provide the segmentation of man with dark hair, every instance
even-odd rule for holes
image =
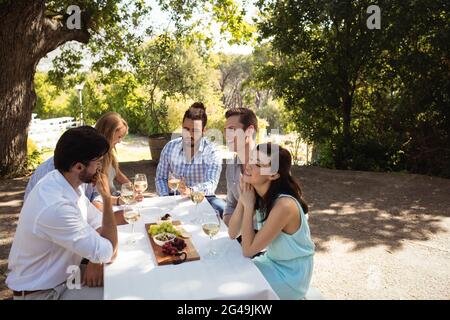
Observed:
[[[222,215],[225,205],[224,201],[216,197],[215,193],[219,180],[222,167],[222,159],[219,150],[208,140],[204,136],[206,131],[207,117],[205,108],[203,103],[197,102],[192,105],[184,114],[182,126],[182,137],[171,141],[166,145],[162,151],[158,166],[155,180],[157,192],[160,196],[169,196],[168,179],[170,173],[182,180],[179,187],[179,191],[185,196],[189,196],[193,189],[204,192],[206,198],[214,209],[218,211]]]
[[[24,202],[32,190],[37,183],[47,174],[55,169],[54,162],[54,157],[52,156],[39,165],[35,170],[31,176],[27,184],[24,195]],[[88,199],[92,202],[94,200],[95,192],[95,187],[90,184],[83,184],[82,186],[85,190],[85,194]]]
[[[250,153],[254,148],[256,144],[256,135],[258,128],[258,121],[254,112],[248,108],[234,108],[228,110],[225,115],[226,120],[225,129],[226,142],[229,150],[236,153],[231,163],[227,163],[226,171],[227,189],[227,196],[223,219],[227,227],[233,213],[237,206],[239,198],[239,180],[245,166],[249,163]]]
[[[21,211],[15,236],[9,257],[9,272],[6,283],[14,292],[14,299],[103,299],[103,288],[78,287],[79,283],[74,285],[75,289],[66,286],[73,270],[78,267],[83,257],[96,264],[112,262],[116,254],[118,243],[116,221],[113,213],[108,180],[100,171],[102,157],[110,149],[107,140],[90,127],[81,127],[67,130],[59,140],[55,149],[54,160],[56,170],[52,171],[37,183],[28,196]],[[85,196],[81,184],[96,182],[97,191],[103,196],[104,210],[102,215]]]
[[[44,162],[38,166],[30,178],[25,191],[24,197],[24,201],[26,200],[31,191],[38,182],[48,173],[56,169],[55,164],[54,157],[52,156]],[[83,184],[82,186],[85,190],[85,194],[87,198],[89,198],[92,202],[94,191],[94,187],[90,184]],[[84,126],[79,129],[88,132],[95,133],[96,129],[92,127],[88,126]]]

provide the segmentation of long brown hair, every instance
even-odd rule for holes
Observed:
[[[110,148],[108,152],[104,156],[102,162],[102,172],[107,175],[109,175],[109,167],[112,166],[117,171],[118,167],[118,163],[115,154],[115,148],[112,144],[114,136],[117,130],[124,126],[128,133],[128,124],[119,114],[115,112],[109,112],[101,116],[98,120],[95,127],[99,133],[104,135],[110,144]]]
[[[271,154],[278,150],[279,162],[277,173],[279,174],[279,178],[272,181],[268,190],[262,198],[257,193],[255,208],[260,210],[264,217],[263,221],[266,220],[280,194],[285,194],[290,195],[299,201],[304,213],[308,213],[308,206],[303,198],[301,189],[298,183],[291,173],[292,161],[292,157],[289,151],[276,144],[268,143],[264,144],[261,144],[256,147],[257,151],[261,151],[267,154],[272,159],[277,154]]]

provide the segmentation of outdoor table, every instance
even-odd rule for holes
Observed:
[[[105,265],[104,272],[104,299],[142,299],[163,300],[167,299],[182,300],[203,300],[208,299],[231,300],[250,300],[254,299],[269,300],[278,300],[279,298],[251,260],[243,256],[241,247],[237,241],[229,238],[226,225],[222,222],[219,232],[212,241],[202,230],[202,226],[191,223],[193,218],[206,212],[215,212],[206,199],[198,205],[198,211],[190,199],[179,196],[163,197],[146,198],[139,204],[141,219],[135,223],[134,235],[136,242],[132,244],[126,243],[131,233],[131,225],[118,226],[119,247],[117,258],[113,263]],[[168,265],[158,266],[145,227],[145,223],[154,223],[163,215],[169,212],[174,220],[181,221],[185,230],[192,234],[191,240],[200,255],[200,260],[187,262],[176,265]],[[213,259],[203,258],[208,252],[211,240],[218,256]]]

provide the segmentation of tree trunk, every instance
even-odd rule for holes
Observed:
[[[28,41],[32,41],[30,32],[34,21],[29,20],[37,6],[28,4],[28,9],[25,1],[17,1],[17,4],[7,4],[1,8],[0,17],[0,109],[0,176],[5,177],[13,176],[22,174],[26,168],[27,150],[27,130],[32,110],[36,100],[33,88],[33,77],[37,63]]]
[[[348,94],[344,96],[342,104],[343,127],[342,136],[342,143],[337,151],[337,156],[335,164],[337,169],[348,169],[348,162],[351,156],[350,152],[352,147],[351,124],[351,112],[352,106],[353,94]]]
[[[0,50],[0,137],[0,176],[9,177],[23,174],[26,168],[27,152],[27,132],[32,110],[34,107],[36,99],[33,86],[33,78],[36,66],[36,62],[25,56],[14,56],[16,52],[4,52],[4,46]],[[0,36],[0,41],[4,44],[5,38]],[[12,32],[9,37],[14,38],[14,34]]]
[[[351,143],[351,119],[352,99],[352,95],[349,95],[344,98],[343,107],[343,139],[344,147],[350,147]]]
[[[65,42],[71,40],[75,40],[86,43],[90,37],[86,30],[67,30],[64,24],[45,17],[45,1],[17,1],[9,0],[2,2],[0,9],[0,152],[0,177],[13,177],[23,174],[27,165],[27,134],[32,111],[35,105],[36,97],[34,90],[34,76],[37,65],[42,57]]]

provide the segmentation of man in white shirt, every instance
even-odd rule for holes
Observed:
[[[108,141],[91,127],[81,127],[68,130],[60,137],[55,150],[54,161],[56,170],[49,173],[37,183],[28,196],[21,211],[15,236],[9,257],[9,273],[5,283],[14,291],[14,299],[103,299],[103,290],[99,288],[79,287],[79,283],[67,282],[73,277],[71,272],[78,267],[83,257],[94,263],[111,263],[116,254],[118,245],[116,221],[113,212],[107,176],[99,173],[102,157],[109,149]],[[85,196],[81,184],[90,183],[97,179],[96,186],[104,201],[103,215],[98,211]]]
[[[33,173],[26,187],[24,197],[25,202],[28,196],[33,189],[35,185],[51,171],[55,170],[54,157],[51,157],[39,165]],[[91,184],[83,183],[80,187],[82,188],[85,195],[98,210],[103,211],[103,207],[102,196],[95,190],[95,186]],[[117,225],[127,224],[123,217],[123,210],[119,210],[115,212]],[[111,196],[111,201],[112,199],[114,205],[123,204],[125,203],[119,197]],[[141,201],[137,196],[136,200]]]

